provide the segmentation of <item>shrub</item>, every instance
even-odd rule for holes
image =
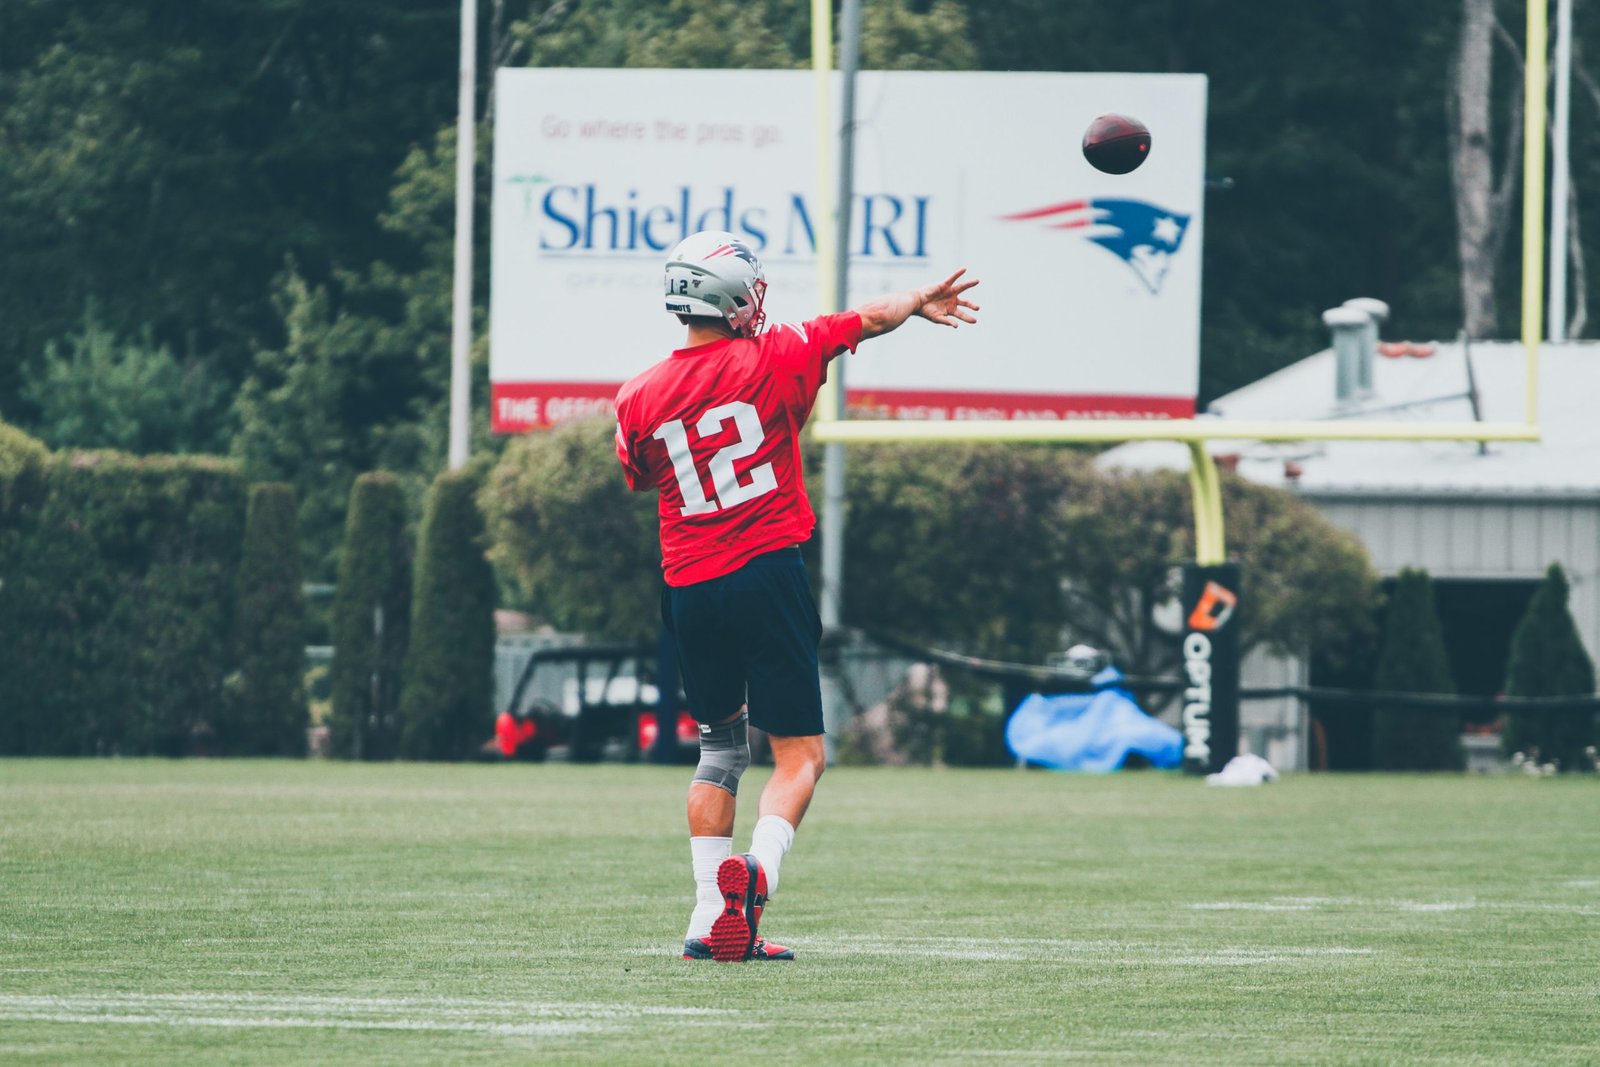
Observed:
[[[1569,586],[1561,565],[1552,563],[1513,635],[1505,687],[1508,697],[1541,697],[1589,695],[1595,691],[1595,672],[1568,608]],[[1504,742],[1509,751],[1535,752],[1540,762],[1555,760],[1562,770],[1582,768],[1584,747],[1596,743],[1596,722],[1591,714],[1556,711],[1539,711],[1508,714]]]
[[[398,480],[384,471],[360,475],[353,484],[340,557],[333,615],[332,711],[329,724],[332,753],[359,759],[388,759],[394,755],[400,675],[409,620],[411,554],[406,531],[405,498]]]
[[[613,421],[588,419],[514,441],[493,470],[481,498],[493,537],[492,558],[501,565],[529,606],[562,628],[622,640],[653,640],[658,636],[661,576],[654,494],[629,492],[615,454]]]
[[[291,485],[271,483],[254,486],[250,493],[242,557],[238,577],[235,622],[235,669],[226,718],[218,727],[224,752],[238,755],[302,755],[309,712],[303,680],[305,665],[305,619],[296,496]]]
[[[1082,454],[1054,447],[959,444],[855,446],[848,451],[843,613],[850,624],[930,643],[949,644],[975,654],[1038,661],[1059,645],[1062,620],[1062,543],[1054,518],[1062,500],[1081,497],[1096,475]]]
[[[412,603],[412,620],[400,710],[400,755],[415,759],[461,759],[467,757],[493,729],[493,697],[495,577],[487,560],[484,522],[474,497],[479,482],[471,474],[464,471],[441,473],[428,493],[419,540]]]
[[[13,531],[9,565],[0,586],[0,688],[8,702],[0,743],[6,751],[27,754],[182,754],[213,724],[221,698],[228,657],[232,599],[245,513],[245,482],[234,465],[208,457],[132,457],[115,453],[72,453],[53,456],[46,467],[36,508]]]
[[[1402,569],[1389,601],[1374,682],[1378,690],[1422,693],[1453,694],[1457,691],[1449,667],[1442,629],[1436,610],[1431,579],[1425,571]],[[1378,706],[1373,719],[1373,767],[1382,770],[1453,770],[1464,766],[1460,743],[1460,715],[1453,711]]]

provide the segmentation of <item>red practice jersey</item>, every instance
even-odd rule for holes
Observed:
[[[797,324],[778,324],[756,337],[722,340],[678,351],[625,384],[617,394],[617,450],[629,487],[637,491],[658,490],[663,569],[668,585],[683,586],[728,574],[759,554],[805,541],[816,524],[803,484],[799,436],[826,375],[828,361],[846,350],[854,351],[861,338],[862,322],[857,312],[844,312]]]

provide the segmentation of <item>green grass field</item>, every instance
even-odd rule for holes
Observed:
[[[1156,773],[1084,778],[1043,773],[840,769],[826,777],[762,930],[798,950],[795,964],[719,965],[676,958],[691,894],[681,808],[687,771],[647,767],[350,765],[306,762],[0,761],[0,1063],[379,1063],[702,1064],[742,1058],[755,1063],[1600,1063],[1600,780],[1303,776],[1258,790],[1222,790]],[[764,776],[747,777],[747,812]]]

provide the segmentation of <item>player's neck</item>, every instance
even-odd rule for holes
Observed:
[[[684,348],[691,348],[726,340],[733,339],[733,334],[725,329],[715,326],[704,326],[696,324],[692,324],[688,327],[687,338]]]

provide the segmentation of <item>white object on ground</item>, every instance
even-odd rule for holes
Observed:
[[[1230,786],[1254,786],[1274,781],[1279,777],[1278,772],[1264,759],[1254,754],[1245,753],[1230,759],[1221,771],[1206,775],[1207,785]]]

